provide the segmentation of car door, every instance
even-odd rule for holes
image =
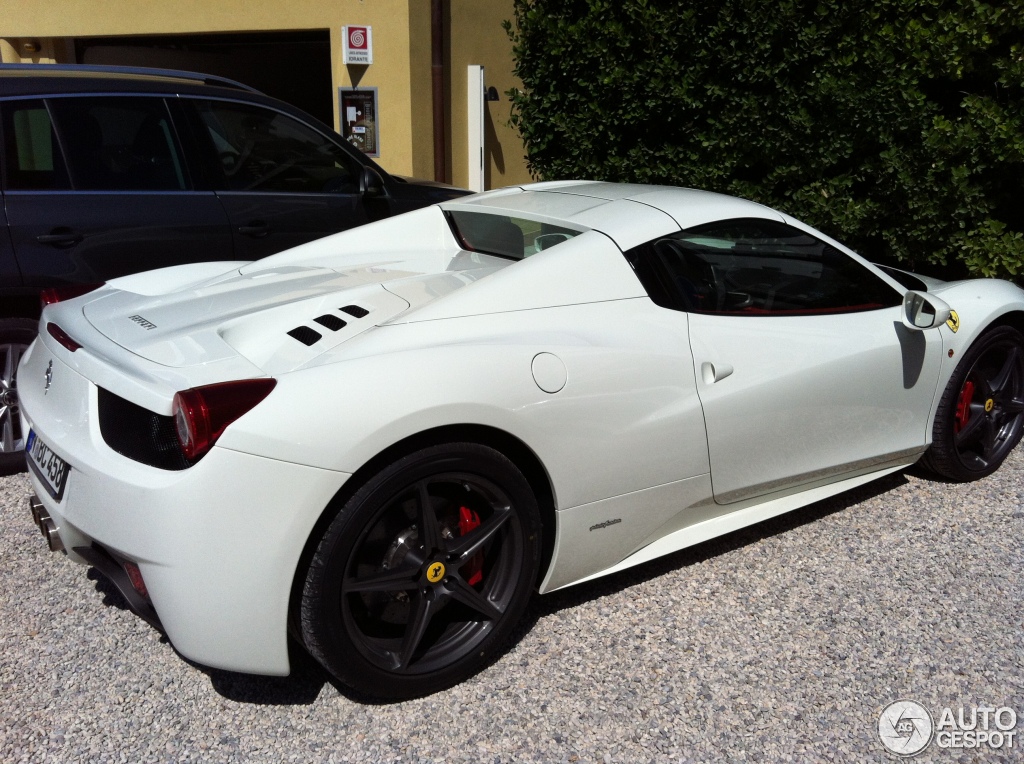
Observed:
[[[5,201],[13,245],[26,286],[40,287],[62,282],[100,281],[130,273],[189,262],[234,258],[226,215],[212,191],[194,190],[167,106],[162,97],[103,95],[8,101],[2,105],[7,161]]]
[[[902,294],[857,260],[801,230],[780,222],[752,219],[717,222],[644,245],[645,267],[659,285],[652,296],[663,305],[689,312],[689,335],[699,395],[705,417],[715,501],[726,504],[915,458],[927,440],[929,411],[936,388],[941,349],[939,333],[908,330],[901,321]]]
[[[205,162],[208,174],[230,220],[237,254],[243,259],[256,259],[369,221],[374,214],[373,202],[364,202],[360,189],[362,165],[331,138],[295,117],[267,107],[233,101],[192,98],[183,101],[191,112],[198,143],[205,146]]]

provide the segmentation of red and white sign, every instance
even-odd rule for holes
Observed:
[[[372,36],[372,26],[343,26],[343,64],[369,65],[373,63]]]

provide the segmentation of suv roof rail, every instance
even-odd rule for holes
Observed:
[[[115,74],[130,74],[181,79],[212,85],[217,85],[239,89],[255,93],[261,93],[257,89],[226,77],[181,70],[128,66],[73,64],[14,64],[0,63],[0,72],[14,70],[30,71],[42,69],[48,71],[77,72]]]

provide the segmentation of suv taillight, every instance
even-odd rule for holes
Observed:
[[[58,287],[44,288],[40,294],[41,309],[48,305],[71,299],[93,291],[103,286],[103,283],[91,283],[89,284],[72,284]]]
[[[263,400],[276,387],[276,379],[261,378],[228,382],[189,389],[176,393],[172,406],[172,414],[182,452],[189,461],[195,461],[210,449],[228,426]]]

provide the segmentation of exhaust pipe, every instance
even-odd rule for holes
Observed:
[[[34,494],[29,499],[30,510],[37,526],[46,540],[50,550],[54,552],[61,552],[65,551],[65,546],[59,534],[58,528],[55,522],[49,515],[45,508],[39,500]]]
[[[42,504],[36,495],[32,494],[29,498],[29,506],[36,526],[42,531],[43,528],[41,516],[47,514]]]
[[[48,544],[49,548],[52,552],[61,552],[65,551],[65,546],[59,535],[57,525],[48,515],[43,521],[43,534]]]

